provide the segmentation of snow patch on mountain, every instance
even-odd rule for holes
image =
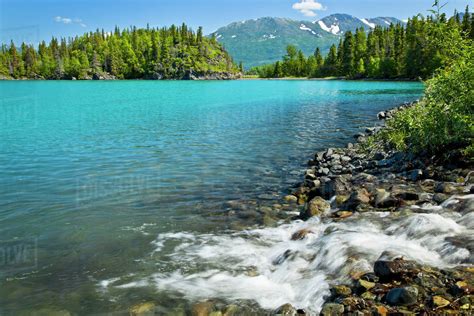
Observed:
[[[375,28],[376,24],[375,26],[375,23],[372,23],[367,20],[368,19],[363,18],[359,20],[371,28]]]
[[[312,29],[307,27],[305,24],[301,24],[300,26],[300,30],[308,31],[312,31]]]
[[[322,20],[318,21],[319,26],[325,31],[331,33],[335,35],[339,34],[340,30],[339,25],[334,25],[336,24],[331,25],[331,27],[328,27]]]

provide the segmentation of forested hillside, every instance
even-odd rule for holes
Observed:
[[[3,44],[0,51],[0,76],[4,78],[61,79],[181,79],[207,78],[222,79],[232,78],[238,75],[239,69],[233,62],[231,57],[215,39],[203,37],[202,27],[195,33],[184,24],[179,27],[174,26],[158,29],[152,28],[140,29],[134,28],[122,30],[116,28],[114,32],[99,31],[88,33],[78,37],[66,39],[59,39],[53,38],[48,44],[44,42],[40,43],[37,49],[31,45],[23,43],[19,46],[15,43],[11,42],[9,46]]]
[[[324,59],[318,47],[313,55],[306,57],[302,51],[293,46],[287,47],[287,54],[282,61],[252,69],[250,73],[266,78],[297,77],[323,77],[372,78],[389,79],[402,78],[413,79],[430,77],[434,71],[444,65],[450,57],[450,50],[433,40],[438,35],[433,31],[439,23],[454,31],[458,31],[465,39],[474,39],[474,15],[466,8],[465,15],[456,14],[448,20],[445,15],[440,15],[439,19],[417,16],[409,20],[406,26],[400,24],[392,25],[388,28],[376,27],[368,33],[363,28],[358,28],[355,33],[349,31],[345,33],[338,46],[333,45]]]

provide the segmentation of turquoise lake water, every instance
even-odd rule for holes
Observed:
[[[52,82],[0,82],[0,314],[42,309],[61,310],[82,314],[121,311],[138,302],[153,298],[165,307],[187,298],[174,291],[170,294],[166,288],[123,289],[115,293],[104,292],[100,286],[104,281],[123,276],[182,269],[185,263],[167,260],[166,248],[158,255],[153,255],[158,235],[185,232],[211,234],[237,231],[254,224],[263,224],[265,220],[258,211],[265,207],[286,207],[281,200],[302,178],[306,163],[316,151],[327,147],[345,145],[355,133],[375,124],[377,112],[420,98],[423,84],[400,82],[301,81],[164,82],[144,81],[92,82]],[[24,257],[13,260],[6,255],[22,246]]]

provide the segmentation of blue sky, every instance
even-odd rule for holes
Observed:
[[[432,0],[274,0],[0,0],[0,40],[4,42],[11,39],[33,43],[56,36],[71,36],[100,28],[111,31],[115,25],[122,27],[133,25],[143,27],[148,23],[152,26],[161,26],[185,22],[195,28],[202,25],[207,34],[231,22],[267,16],[274,16],[308,20],[314,20],[333,13],[346,13],[361,17],[392,16],[403,19],[418,13],[424,13],[431,6]],[[454,9],[463,10],[468,3],[474,6],[473,0],[450,0],[445,11],[452,13]]]

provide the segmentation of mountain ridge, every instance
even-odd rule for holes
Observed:
[[[336,13],[315,21],[297,20],[281,17],[265,17],[233,22],[217,30],[209,35],[221,43],[231,55],[237,63],[242,62],[247,69],[256,66],[274,62],[280,59],[285,53],[287,46],[291,44],[302,50],[307,55],[313,53],[316,47],[320,47],[324,54],[332,44],[337,44],[344,33],[348,31],[353,31],[361,27],[368,31],[376,26],[387,27],[391,24],[402,23],[402,21],[392,17],[358,18],[348,14]]]

